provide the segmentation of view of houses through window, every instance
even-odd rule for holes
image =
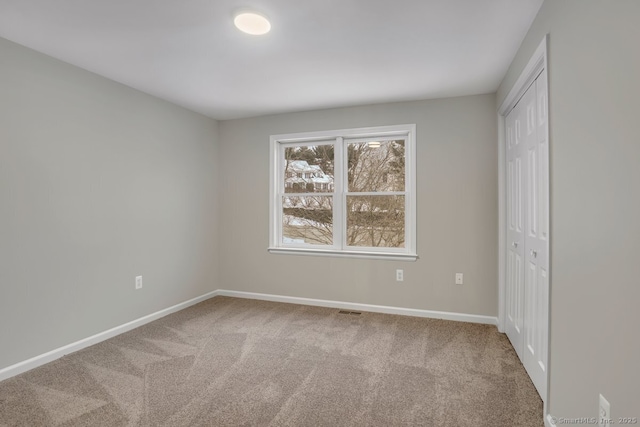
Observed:
[[[283,151],[284,170],[282,204],[282,244],[334,245],[334,225],[336,215],[340,215],[344,224],[346,245],[354,247],[373,247],[404,248],[405,239],[405,140],[398,138],[369,140],[345,140],[343,145],[328,143],[313,145],[287,145]],[[335,149],[343,150],[342,165],[335,166]],[[336,190],[335,172],[342,173],[342,191]],[[334,209],[335,197],[342,197],[342,213]]]
[[[296,195],[284,195],[282,204],[283,214],[283,228],[282,237],[285,244],[289,243],[327,245],[333,245],[333,194],[335,189],[334,182],[334,144],[325,144],[309,146],[292,146],[284,148],[284,190],[285,194],[295,193]]]

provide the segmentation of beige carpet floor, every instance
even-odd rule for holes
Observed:
[[[0,426],[444,426],[459,427],[542,426],[542,403],[506,337],[493,326],[372,313],[342,314],[334,309],[222,297],[214,298],[0,383]]]

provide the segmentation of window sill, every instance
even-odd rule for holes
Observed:
[[[290,248],[284,248],[270,247],[267,252],[274,254],[294,255],[313,256],[323,256],[345,258],[374,259],[404,261],[416,261],[418,258],[417,254],[396,253],[382,252],[348,251],[342,251],[318,249]]]

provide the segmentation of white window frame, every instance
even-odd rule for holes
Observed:
[[[276,135],[270,136],[270,206],[269,253],[380,259],[415,261],[417,257],[416,246],[416,124],[411,124],[398,125]],[[371,193],[379,195],[390,193],[405,195],[405,248],[354,247],[346,245],[346,222],[347,170],[345,163],[348,143],[364,140],[381,139],[402,136],[405,140],[405,192],[391,192]],[[333,245],[297,245],[293,243],[283,244],[282,239],[282,201],[284,194],[284,148],[288,146],[315,145],[324,143],[334,144],[334,193],[311,193],[316,196],[333,196],[334,219],[333,224]],[[370,193],[357,193],[365,196]]]

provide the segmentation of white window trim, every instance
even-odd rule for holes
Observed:
[[[416,250],[416,158],[416,125],[412,124],[300,133],[276,135],[270,136],[270,200],[269,243],[268,252],[276,254],[306,255],[414,261],[418,258]],[[359,249],[345,246],[343,241],[337,241],[335,237],[340,236],[344,240],[346,232],[343,215],[338,215],[334,220],[334,245],[330,247],[305,245],[299,248],[292,244],[283,247],[280,241],[282,222],[282,215],[279,200],[281,180],[284,172],[279,148],[284,144],[309,144],[334,141],[334,165],[343,165],[346,147],[342,140],[377,137],[392,137],[401,136],[406,137],[405,154],[405,248],[367,248]],[[343,212],[343,195],[339,193],[325,193],[334,197],[334,211]],[[342,181],[346,172],[335,167],[334,180],[336,188],[342,188]]]

